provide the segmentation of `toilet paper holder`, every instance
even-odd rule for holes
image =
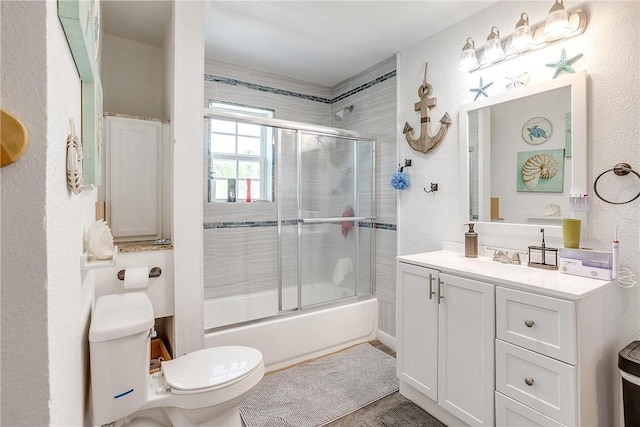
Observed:
[[[162,271],[160,267],[154,267],[149,270],[149,278],[155,278],[159,277],[162,273]],[[117,277],[119,280],[124,280],[125,276],[125,270],[123,269],[119,271],[118,270]]]

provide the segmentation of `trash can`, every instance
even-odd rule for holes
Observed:
[[[619,352],[618,365],[622,378],[623,394],[624,422],[626,427],[640,427],[640,341],[634,341],[628,345]]]

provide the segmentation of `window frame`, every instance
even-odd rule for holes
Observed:
[[[238,132],[238,125],[241,121],[227,120],[235,125],[235,133],[229,133],[225,135],[233,135],[236,139],[236,153],[216,153],[212,151],[212,137],[214,133],[211,127],[211,120],[207,120],[207,178],[206,199],[207,203],[228,203],[226,197],[212,199],[213,185],[214,179],[212,175],[214,159],[231,160],[236,161],[236,201],[241,201],[237,196],[238,181],[245,178],[238,178],[239,169],[238,162],[243,161],[258,161],[260,165],[260,200],[272,201],[273,185],[272,181],[273,157],[272,149],[273,141],[273,134],[267,131],[270,127],[260,124],[260,155],[237,154],[238,138],[244,136]],[[274,118],[275,114],[274,110],[266,108],[223,102],[210,99],[208,103],[209,109],[217,111],[239,113],[260,117]]]

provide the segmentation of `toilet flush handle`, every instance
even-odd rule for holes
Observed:
[[[151,338],[155,338],[157,337],[157,333],[154,327],[152,327],[149,332],[149,337]]]

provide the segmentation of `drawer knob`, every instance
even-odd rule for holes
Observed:
[[[524,322],[527,327],[530,328],[534,326],[534,321],[532,320],[525,320],[525,322]]]
[[[525,382],[526,385],[531,386],[534,384],[534,379],[532,378],[525,378],[524,382]]]

